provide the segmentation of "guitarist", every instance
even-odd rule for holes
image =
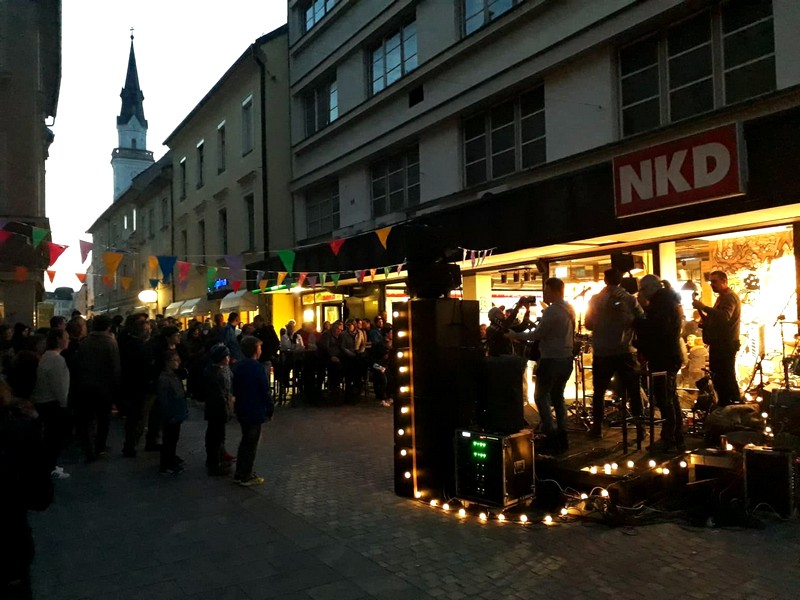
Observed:
[[[717,392],[720,406],[723,407],[733,403],[738,403],[741,399],[735,371],[735,357],[740,345],[740,326],[741,302],[738,296],[728,285],[727,275],[722,271],[712,271],[709,280],[712,289],[718,296],[713,307],[705,305],[698,299],[693,300],[693,306],[700,314],[703,333],[703,340],[709,347],[709,367],[713,384]]]

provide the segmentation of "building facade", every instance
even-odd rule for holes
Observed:
[[[49,229],[45,201],[45,162],[53,135],[48,126],[48,121],[55,118],[59,95],[61,72],[61,2],[57,0],[44,0],[39,2],[5,2],[0,5],[0,126],[0,218],[5,224],[3,228],[12,234],[0,246],[0,317],[7,322],[33,324],[36,304],[43,294],[43,272],[48,263],[46,243],[34,248],[32,242],[32,227]]]
[[[290,175],[287,28],[283,26],[252,43],[208,93],[164,142],[172,150],[175,254],[179,260],[191,264],[188,272],[178,280],[174,302],[167,310],[172,316],[206,318],[219,311],[227,314],[235,310],[243,311],[245,322],[260,311],[269,311],[276,307],[265,303],[266,297],[250,293],[258,288],[254,270],[247,268],[262,260],[269,250],[293,247],[294,241],[288,185]],[[241,258],[244,269],[240,274],[232,270],[226,257]]]

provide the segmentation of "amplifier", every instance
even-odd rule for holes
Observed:
[[[504,508],[515,505],[524,500],[534,498],[535,491],[533,434],[529,429],[510,435],[494,434],[465,430],[457,430],[455,438],[456,494],[458,499],[488,506]]]
[[[781,388],[771,390],[770,397],[769,423],[773,430],[776,434],[785,433],[789,433],[795,435],[800,435],[800,389],[794,388],[790,389]]]
[[[766,447],[751,446],[744,448],[744,463],[745,497],[748,510],[754,510],[761,508],[768,510],[774,510],[780,517],[787,518],[792,516],[795,504],[795,470],[793,452],[784,450],[779,450]]]

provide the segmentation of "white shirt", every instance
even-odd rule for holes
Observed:
[[[32,397],[36,404],[58,401],[60,406],[66,408],[67,404],[70,382],[70,374],[65,360],[58,351],[48,350],[43,355],[37,368],[36,382]]]

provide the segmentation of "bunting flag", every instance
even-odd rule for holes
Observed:
[[[44,239],[49,233],[49,230],[42,228],[32,227],[32,241],[34,249],[38,247]]]
[[[51,283],[53,283],[55,274],[56,274],[56,271],[52,270],[46,270],[46,272],[48,276]]]
[[[365,270],[356,270],[354,273],[359,284],[363,283],[364,276],[365,274]]]
[[[267,283],[268,285],[268,280],[263,278],[259,280],[259,288],[262,293],[266,292]]]
[[[191,263],[184,261],[177,261],[178,271],[178,281],[188,283],[188,279],[189,273],[191,267]]]
[[[3,229],[8,223],[9,222],[8,219],[2,218],[0,218],[0,229]]]
[[[292,250],[279,250],[277,253],[287,272],[292,272],[294,264],[295,256],[295,252]]]
[[[206,275],[206,286],[209,290],[213,288],[216,280],[218,269],[219,268],[211,266],[207,268]]]
[[[399,265],[398,263],[396,270],[397,274],[400,274],[401,270],[402,271],[404,264],[405,263],[400,263]]]
[[[387,249],[387,239],[392,230],[392,226],[389,226],[375,231],[376,234],[380,242],[384,249]]]
[[[6,242],[12,235],[12,233],[4,230],[0,230],[0,244],[2,244]]]
[[[255,281],[259,282],[264,279],[265,272],[263,271],[257,270],[259,271],[256,271]]]
[[[320,283],[323,287],[326,283],[327,277],[328,276],[327,272],[319,272],[320,282]]]
[[[123,258],[123,253],[117,252],[103,252],[103,260],[105,267],[105,275],[112,277],[114,276]]]
[[[181,291],[185,291],[187,289],[189,282],[188,277],[187,279],[181,280],[178,281],[178,286]]]
[[[15,266],[15,275],[14,277],[16,282],[24,282],[27,280],[28,272],[28,268],[24,266]]]
[[[152,289],[156,289],[158,287],[159,283],[159,279],[157,278],[151,278],[148,280]]]
[[[384,275],[385,280],[388,279],[388,276],[391,270],[391,267],[383,267]]]
[[[239,292],[242,282],[241,280],[237,280],[233,281],[232,286],[234,292]]]
[[[76,276],[80,283],[84,284],[86,280],[87,274],[85,273],[75,273]]]
[[[342,246],[345,243],[346,239],[337,239],[329,242],[329,246],[335,256],[337,256]]]
[[[286,278],[288,273],[286,272],[278,272],[277,277],[277,281],[276,285],[278,286],[282,285],[283,282]]]
[[[48,246],[49,254],[49,265],[47,266],[52,266],[69,246],[57,244],[51,242],[47,242]]]
[[[471,249],[470,254],[471,267],[474,268],[476,263],[476,251]]]
[[[341,275],[340,273],[331,273],[330,276],[331,279],[334,284],[334,286],[338,286],[338,283],[340,279]]]
[[[468,249],[464,248],[462,248],[462,262],[466,262],[467,259]]]
[[[102,281],[105,285],[105,286],[109,288],[112,287],[113,283],[113,277],[109,275],[103,275],[102,277]]]
[[[230,271],[230,279],[235,281],[243,279],[243,275],[244,257],[241,255],[224,255],[224,260]]]
[[[148,268],[149,278],[158,278],[158,260],[156,256],[148,256]]]
[[[87,260],[88,254],[93,248],[93,244],[90,242],[79,240],[80,251],[81,259],[82,264]]]
[[[371,282],[374,283],[375,277],[377,270],[376,268],[371,268],[373,269],[370,269],[371,278]]]
[[[177,256],[156,256],[157,260],[162,273],[162,279],[165,283],[169,283],[171,277],[177,260]]]
[[[313,290],[317,285],[318,277],[315,275],[308,275],[306,279],[306,280]]]
[[[122,288],[124,291],[128,291],[132,282],[133,278],[129,276],[123,276],[119,278]]]
[[[298,278],[297,285],[301,287],[303,283],[306,279],[308,274],[306,273],[308,272],[300,272]]]

